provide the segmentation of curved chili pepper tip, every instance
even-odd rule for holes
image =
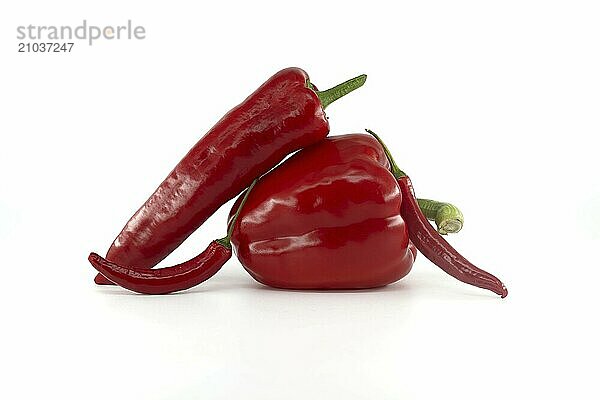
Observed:
[[[94,261],[99,259],[100,257],[97,253],[91,252],[88,257],[88,261]]]
[[[89,261],[95,269],[109,280],[124,288],[138,293],[158,295],[188,289],[203,282],[216,274],[231,256],[231,250],[225,247],[216,241],[212,241],[206,249],[197,256],[183,263],[170,267],[158,269],[150,269],[122,266],[106,260],[95,253],[91,253],[88,258]]]
[[[507,296],[508,292],[504,284],[495,276],[475,266],[459,253],[433,228],[419,208],[418,204],[413,191],[409,177],[405,176],[397,180],[402,194],[401,214],[408,228],[410,238],[417,248],[423,255],[448,274],[465,283],[489,290],[499,295],[503,298]]]

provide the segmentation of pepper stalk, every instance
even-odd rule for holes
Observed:
[[[462,212],[455,206],[449,203],[442,202],[426,199],[417,199],[419,207],[428,220],[435,222],[438,232],[443,235],[450,233],[456,233],[460,231],[464,223],[464,218]],[[369,129],[366,129],[367,132],[377,139],[383,148],[386,155],[390,163],[390,168],[392,173],[396,179],[407,176],[397,165],[388,148],[378,135]]]
[[[342,97],[359,88],[365,84],[368,75],[363,74],[344,82],[337,85],[329,89],[322,91],[318,91],[314,85],[308,80],[305,85],[316,93],[321,103],[322,108],[324,109],[332,103]]]

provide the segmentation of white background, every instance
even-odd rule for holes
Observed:
[[[103,1],[91,6],[78,1],[2,2],[0,13],[0,250],[2,322],[2,398],[170,399],[363,399],[598,398],[597,378],[600,205],[597,138],[600,132],[600,12],[595,1],[456,1],[323,3],[319,2],[164,3]],[[369,74],[365,87],[327,108],[333,135],[360,131],[369,126],[386,140],[401,167],[411,175],[418,195],[449,201],[460,206],[466,218],[464,230],[449,241],[476,264],[500,276],[510,290],[506,300],[453,280],[420,255],[409,277],[384,289],[353,292],[290,292],[269,289],[254,282],[234,259],[215,277],[200,287],[171,296],[139,296],[118,288],[99,288],[92,283],[95,272],[85,259],[90,251],[104,252],[129,217],[208,128],[273,73],[286,66],[301,66],[322,89],[361,73]],[[84,18],[96,25],[143,24],[148,38],[138,41],[77,42],[71,54],[17,54],[17,25],[79,25]],[[164,262],[165,266],[191,257],[224,232],[228,203]]]

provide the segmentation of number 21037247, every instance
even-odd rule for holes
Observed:
[[[31,52],[36,52],[59,53],[64,53],[71,52],[73,47],[74,43],[63,43],[43,42],[39,43],[35,42],[31,43],[22,43],[18,43],[18,52],[28,53]]]

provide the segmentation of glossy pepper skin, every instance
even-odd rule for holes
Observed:
[[[389,170],[390,164],[380,144],[372,137],[361,133],[331,137],[301,151],[262,178],[250,194],[233,228],[232,239],[233,248],[245,269],[259,282],[274,287],[292,289],[356,289],[383,286],[399,280],[410,271],[417,252],[409,240],[407,228],[401,214],[402,196],[395,178]]]
[[[135,292],[145,294],[165,294],[188,289],[201,283],[215,275],[231,257],[232,251],[230,239],[231,235],[231,229],[229,227],[227,237],[212,241],[204,251],[192,259],[180,264],[170,267],[155,269],[139,268],[121,265],[108,261],[94,252],[89,255],[88,260],[97,271],[112,282],[122,287]],[[237,214],[242,210],[246,199],[257,181],[255,180],[242,197]]]
[[[276,165],[288,154],[319,141],[329,133],[329,125],[323,109],[329,103],[362,85],[367,76],[362,76],[346,82],[350,84],[333,91],[317,92],[304,71],[298,68],[287,68],[275,74],[239,105],[230,111],[208,131],[177,165],[156,190],[127,223],[109,249],[106,258],[115,263],[137,268],[152,268],[176,248],[223,204],[237,195],[256,178]],[[111,284],[99,273],[94,281],[99,284]],[[329,92],[329,96],[320,97]]]
[[[93,267],[112,282],[122,287],[138,293],[147,294],[165,294],[191,288],[214,276],[231,257],[231,248],[215,240],[201,253],[192,259],[172,267],[157,269],[134,268],[124,266],[108,261],[95,253],[91,253],[88,258]]]
[[[475,266],[457,251],[433,228],[419,208],[409,176],[402,176],[398,178],[398,183],[404,198],[401,211],[403,217],[407,223],[410,237],[418,249],[427,258],[447,273],[459,280],[468,284],[492,291],[504,298],[509,294],[505,285],[495,276]]]

